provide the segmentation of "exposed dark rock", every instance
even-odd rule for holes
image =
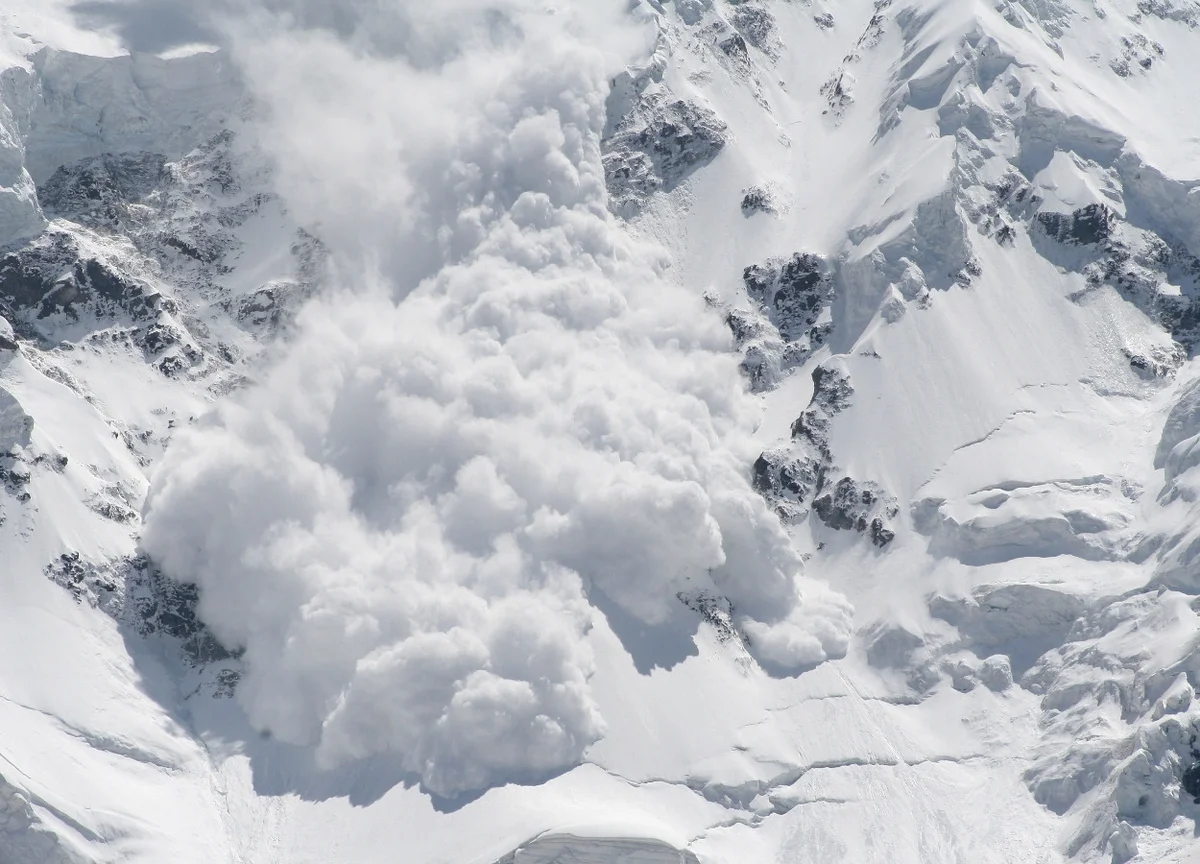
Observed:
[[[811,341],[810,350],[820,345],[828,335],[829,330],[814,327],[832,299],[833,283],[828,267],[821,257],[804,253],[796,253],[787,261],[771,260],[761,265],[751,265],[743,270],[743,281],[748,294],[751,298],[764,306],[771,320],[785,340],[794,341],[806,337]]]
[[[774,505],[777,514],[786,522],[793,523],[802,520],[808,511],[805,505],[821,482],[823,473],[821,461],[808,454],[798,454],[785,447],[764,451],[754,463],[752,483],[755,489]]]
[[[25,317],[22,313],[30,313],[39,320],[56,313],[65,313],[76,320],[86,307],[99,318],[125,314],[141,320],[154,319],[160,311],[171,307],[161,294],[146,284],[118,271],[110,264],[84,255],[73,238],[64,233],[49,232],[23,248],[0,257],[0,296],[16,317]]]
[[[109,500],[99,500],[89,504],[89,509],[106,519],[122,524],[130,524],[138,518],[138,512],[123,504]]]
[[[850,530],[865,534],[878,548],[886,547],[894,538],[893,521],[899,513],[897,500],[876,483],[843,477],[830,489],[827,484],[835,467],[829,437],[829,428],[833,417],[848,407],[854,392],[847,374],[837,365],[822,365],[813,370],[814,391],[808,407],[792,425],[793,444],[763,451],[753,468],[752,484],[775,508],[781,519],[791,522],[802,520],[809,512],[805,504],[826,525],[836,530]]]
[[[272,328],[280,326],[287,311],[287,298],[292,286],[280,283],[272,283],[261,288],[252,294],[240,298],[237,302],[235,316],[240,323],[257,328],[265,327]]]
[[[853,90],[855,79],[848,71],[841,70],[822,85],[820,92],[826,101],[827,107],[822,113],[832,114],[839,118],[854,101]]]
[[[63,554],[44,569],[46,574],[52,581],[71,592],[77,602],[95,595],[95,592],[114,593],[119,590],[118,584],[106,574],[96,572],[82,560],[78,552],[70,552]]]
[[[828,431],[832,417],[848,407],[854,392],[849,377],[839,368],[822,364],[812,371],[814,391],[809,405],[793,423],[791,429],[793,439],[811,444],[826,458],[830,458]]]
[[[697,613],[714,628],[719,641],[723,643],[730,642],[745,643],[746,637],[734,622],[734,608],[728,598],[705,591],[697,591],[690,593],[680,593],[676,596],[684,605]]]
[[[31,497],[27,489],[32,476],[29,467],[18,454],[19,450],[5,454],[0,454],[0,482],[7,493],[23,503],[29,501]]]
[[[1046,235],[1060,243],[1074,245],[1095,245],[1105,242],[1110,238],[1116,219],[1115,213],[1104,204],[1093,204],[1079,209],[1069,214],[1046,212],[1037,213],[1036,224]]]
[[[1043,201],[1027,178],[1015,169],[1011,169],[997,181],[983,184],[990,194],[987,209],[982,211],[972,211],[967,214],[972,222],[980,225],[986,235],[990,218],[1003,213],[1015,220],[1027,222],[1036,214]],[[993,222],[989,223],[995,227],[1011,224],[1006,221]]]
[[[674,189],[696,170],[712,161],[726,145],[727,127],[711,110],[692,102],[666,99],[661,93],[643,97],[629,114],[618,123],[613,134],[603,142],[603,160],[611,204],[620,215],[631,216],[640,211],[648,197],[656,191]]]
[[[735,343],[739,345],[761,337],[765,325],[769,324],[762,317],[740,309],[732,309],[725,315],[725,322],[733,336]]]
[[[747,3],[736,6],[731,21],[734,26],[749,44],[769,55],[773,55],[776,50],[775,19],[767,9],[758,3]]]
[[[1150,70],[1156,61],[1165,56],[1165,48],[1161,43],[1153,42],[1140,34],[1132,34],[1121,38],[1121,55],[1110,62],[1110,67],[1117,75],[1128,78],[1136,72],[1144,72]]]
[[[142,572],[146,578],[146,591],[136,601],[136,610],[147,631],[163,633],[183,641],[187,647],[189,655],[200,662],[228,657],[229,653],[209,634],[195,615],[198,598],[197,586],[175,583],[147,565]]]
[[[733,334],[735,346],[743,353],[741,368],[747,379],[752,392],[764,392],[774,389],[789,372],[803,363],[810,354],[805,345],[784,341],[777,329],[761,311],[734,309],[726,313],[725,322]]]
[[[793,369],[803,364],[828,338],[832,330],[832,318],[827,312],[833,298],[833,281],[830,269],[819,256],[797,253],[789,259],[771,259],[763,264],[749,266],[743,270],[743,281],[748,297],[757,308],[752,310],[734,309],[727,312],[725,319],[743,356],[742,367],[754,392],[770,391]]]
[[[1089,286],[1071,297],[1078,302],[1084,301],[1091,292],[1104,285],[1110,285],[1164,327],[1186,351],[1192,351],[1200,341],[1200,260],[1184,244],[1167,239],[1152,231],[1123,222],[1108,206],[1097,204],[1066,214],[1040,213],[1035,217],[1034,246],[1044,255],[1059,265],[1083,273]],[[1164,348],[1160,356],[1126,351],[1132,366],[1143,377],[1161,377],[1169,375],[1174,364],[1174,352]]]
[[[177,375],[186,368],[204,374],[226,368],[240,360],[240,351],[212,344],[203,322],[207,302],[235,311],[218,278],[230,270],[226,262],[242,245],[235,231],[274,198],[270,194],[246,188],[243,178],[266,168],[252,153],[238,152],[234,135],[226,130],[174,163],[159,154],[103,155],[60,168],[38,191],[50,215],[89,226],[95,233],[109,232],[131,242],[138,254],[118,267],[79,246],[87,241],[74,231],[53,229],[0,263],[0,309],[20,335],[54,345],[63,344],[60,321],[39,322],[60,310],[78,324],[94,316],[103,329],[122,323],[165,375]],[[299,230],[291,250],[297,266],[289,314],[320,278],[327,251],[314,236]],[[152,291],[140,274],[152,274],[169,284],[189,289],[188,300],[201,302],[180,315],[174,301]],[[284,314],[276,309],[272,315],[272,330]],[[197,368],[210,349],[213,361]],[[77,326],[68,338],[81,338]],[[161,356],[175,348],[174,357]]]
[[[700,22],[712,5],[712,0],[675,0],[675,7],[677,12],[686,25],[693,26]]]
[[[195,585],[178,583],[163,574],[144,555],[108,564],[98,564],[85,560],[75,551],[62,555],[45,568],[46,576],[70,592],[78,602],[86,602],[102,610],[141,636],[159,635],[177,640],[187,661],[194,667],[234,659],[240,652],[232,652],[221,645],[197,616],[198,590]]]
[[[156,364],[156,368],[165,376],[169,378],[177,377],[188,369],[189,365],[183,358],[176,354],[172,354],[162,359]]]
[[[756,213],[765,213],[772,214],[776,212],[773,196],[766,188],[759,186],[754,186],[745,191],[741,204],[741,210],[743,215],[748,217]]]
[[[1190,27],[1196,27],[1200,22],[1200,7],[1190,0],[1140,0],[1137,6],[1139,16],[1143,15],[1183,23]],[[1134,19],[1135,23],[1138,19],[1136,15]]]
[[[139,331],[135,339],[148,354],[156,355],[178,344],[182,335],[178,328],[168,323],[157,322]]]
[[[1187,359],[1185,351],[1179,345],[1174,345],[1171,349],[1156,347],[1146,352],[1134,352],[1126,349],[1124,353],[1129,360],[1130,367],[1141,377],[1148,380],[1159,379],[1169,379],[1174,377],[1176,371]]]
[[[85,224],[106,223],[120,224],[129,221],[129,208],[152,195],[168,178],[165,170],[166,160],[163,155],[150,153],[106,154],[61,167],[39,189],[39,202],[49,215],[67,217]]]
[[[808,407],[792,425],[793,440],[791,444],[765,450],[753,466],[752,484],[774,507],[781,519],[790,522],[801,521],[808,513],[807,504],[824,489],[828,472],[832,465],[832,453],[829,446],[828,429],[831,418],[849,405],[853,391],[849,379],[840,368],[822,365],[813,370],[814,393]]]
[[[1181,778],[1181,787],[1184,792],[1195,799],[1195,803],[1200,804],[1200,761],[1197,761],[1185,770]]]
[[[737,61],[748,63],[749,58],[746,41],[740,33],[735,33],[730,35],[718,42],[718,48],[727,56]]]
[[[202,249],[183,238],[176,236],[168,235],[163,238],[164,244],[175,249],[184,256],[203,263],[212,263],[222,255],[218,249]]]
[[[836,530],[852,530],[868,535],[876,546],[883,548],[894,539],[894,533],[887,525],[900,512],[897,502],[875,483],[856,481],[848,477],[843,477],[832,490],[813,501],[812,510],[824,524]]]
[[[884,12],[892,5],[892,0],[877,0],[874,4],[874,13],[856,42],[853,48],[843,59],[842,66],[820,87],[820,93],[826,99],[827,107],[822,113],[830,115],[837,121],[854,101],[855,76],[849,71],[849,66],[861,61],[863,52],[875,47],[881,41],[888,19]],[[819,26],[825,26],[820,20],[816,19]]]
[[[141,253],[169,267],[190,266],[221,273],[227,270],[220,262],[239,242],[229,230],[241,224],[270,198],[259,192],[239,201],[223,201],[242,189],[231,156],[233,134],[225,131],[176,163],[168,163],[162,154],[143,153],[127,155],[106,154],[61,167],[39,190],[39,198],[49,213],[98,229],[125,235]],[[163,216],[169,217],[170,231],[162,231]]]
[[[179,163],[169,163],[161,154],[103,155],[59,168],[37,193],[50,213],[96,228],[126,235],[141,252],[166,264],[171,256],[223,270],[218,263],[237,241],[223,228],[220,214],[227,208],[213,208],[217,215],[193,208],[197,198],[207,198],[217,191],[223,194],[237,191],[228,152],[229,136],[219,136]],[[171,232],[163,233],[160,226],[164,211],[173,215]]]

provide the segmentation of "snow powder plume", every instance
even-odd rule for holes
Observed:
[[[745,390],[722,323],[697,296],[662,277],[661,254],[630,239],[607,213],[600,146],[609,78],[648,38],[626,25],[622,2],[577,4],[556,11],[535,0],[396,2],[389,9],[340,7],[337,21],[319,21],[297,8],[266,42],[234,47],[266,116],[260,136],[278,164],[278,186],[291,208],[332,246],[340,290],[317,299],[304,313],[286,356],[261,382],[176,438],[156,477],[147,503],[144,547],[172,576],[201,586],[201,614],[223,642],[244,647],[247,672],[237,694],[254,724],[289,742],[313,746],[326,766],[389,751],[443,796],[575,765],[606,727],[589,690],[588,633],[597,597],[651,626],[677,613],[680,592],[708,591],[729,597],[753,653],[777,668],[794,669],[845,654],[851,611],[841,595],[798,575],[802,565],[778,520],[748,483],[749,441],[758,406]]]

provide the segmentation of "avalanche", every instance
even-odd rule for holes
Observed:
[[[1200,6],[1190,0],[747,0],[361,2],[137,3],[14,0],[0,21],[0,587],[0,863],[132,861],[685,862],[1189,862],[1200,808],[1198,500],[1200,228],[1200,119],[1186,109],[1200,71]]]

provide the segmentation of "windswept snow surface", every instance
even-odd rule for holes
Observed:
[[[1190,0],[749,0],[212,3],[24,1],[0,13],[0,681],[0,862],[410,862],[422,864],[1195,861],[1200,809],[1200,366],[1200,116],[1190,109],[1200,69],[1200,5]]]

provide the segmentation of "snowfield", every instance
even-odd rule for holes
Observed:
[[[681,0],[218,3],[14,0],[0,17],[0,864],[143,862],[397,862],[416,864],[688,864],[1200,861],[1200,300],[1200,4],[1191,0]]]

